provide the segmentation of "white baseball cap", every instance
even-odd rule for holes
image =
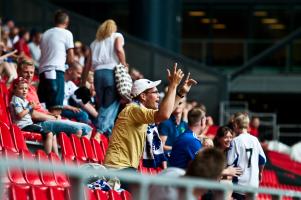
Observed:
[[[147,79],[139,79],[134,82],[131,90],[131,94],[133,98],[137,97],[139,95],[143,92],[148,89],[150,89],[157,86],[161,83],[161,80],[155,81],[151,81]]]

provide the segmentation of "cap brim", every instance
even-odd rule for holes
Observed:
[[[157,87],[161,82],[161,80],[157,80],[159,81],[155,81],[151,84],[150,85],[148,89],[155,87]]]

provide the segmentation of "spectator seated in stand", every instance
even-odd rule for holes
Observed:
[[[30,102],[34,102],[35,104],[32,115],[33,121],[38,122],[42,122],[41,124],[44,129],[51,130],[51,132],[58,134],[58,133],[63,132],[67,134],[75,134],[79,137],[84,136],[90,138],[92,129],[90,126],[85,124],[68,120],[62,120],[60,115],[55,115],[50,113],[44,108],[40,102],[36,92],[36,88],[32,85],[31,85],[35,70],[34,63],[30,60],[25,59],[20,62],[19,67],[19,76],[24,78],[28,80],[29,88],[27,99]]]
[[[175,141],[178,136],[185,132],[188,127],[187,123],[186,122],[182,120],[182,116],[183,110],[185,106],[185,99],[183,98],[179,103],[179,104],[175,109],[169,119],[164,121],[158,125],[158,129],[163,146],[164,151],[167,158],[170,157],[170,152],[171,154],[172,147]]]
[[[12,113],[12,117],[13,121],[21,130],[26,131],[41,133],[45,141],[45,145],[44,143],[46,153],[48,154],[52,151],[58,155],[58,150],[56,136],[50,131],[43,128],[39,123],[35,124],[34,124],[32,120],[31,115],[35,106],[36,105],[32,102],[27,102],[26,98],[28,94],[28,81],[25,79],[21,77],[18,78],[13,81],[13,87],[14,89],[12,99],[10,104]]]
[[[206,126],[206,119],[205,112],[199,108],[195,108],[188,112],[188,129],[182,134],[177,137],[172,147],[171,155],[169,161],[170,166],[172,167],[176,167],[184,169],[187,169],[190,163],[194,158],[197,152],[202,148],[202,144],[201,142],[197,137],[197,133],[201,132]]]
[[[92,122],[89,118],[89,114],[95,118],[97,117],[98,113],[95,109],[89,102],[91,98],[91,95],[89,90],[90,89],[86,88],[86,93],[84,87],[79,88],[73,83],[81,78],[83,68],[79,63],[75,62],[74,65],[71,66],[66,70],[65,75],[65,85],[64,98],[63,105],[62,116],[71,119],[75,119],[80,122],[88,124]],[[77,96],[75,93],[77,90]]]

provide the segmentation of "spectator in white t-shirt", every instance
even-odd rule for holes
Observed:
[[[33,61],[34,61],[35,67],[38,67],[39,65],[39,60],[41,56],[41,51],[40,47],[41,39],[42,35],[41,32],[34,30],[31,33],[31,42],[28,44]]]
[[[89,71],[92,65],[94,71],[94,84],[96,92],[96,103],[99,114],[96,121],[97,134],[95,136],[96,140],[100,140],[100,134],[106,133],[107,135],[111,134],[114,123],[118,113],[120,103],[118,94],[116,90],[116,86],[114,74],[114,69],[116,65],[120,63],[127,67],[124,49],[123,50],[124,40],[122,34],[117,32],[117,24],[112,20],[110,19],[103,22],[99,27],[96,34],[96,39],[90,44],[91,50],[91,57],[87,61],[83,74],[82,82],[83,86],[86,82],[87,76]]]
[[[64,93],[64,81],[65,63],[72,65],[74,58],[74,50],[73,35],[67,28],[69,24],[69,16],[63,11],[58,10],[55,14],[54,18],[55,26],[54,28],[49,29],[43,34],[40,47],[41,47],[41,54],[39,70],[39,76],[40,82],[38,90],[38,94],[41,101],[46,103],[46,106],[49,111],[55,114],[60,114],[63,105]]]
[[[91,123],[88,113],[93,117],[96,118],[98,114],[94,107],[87,101],[83,100],[83,98],[77,97],[75,93],[80,88],[73,82],[75,82],[81,77],[82,73],[82,67],[79,63],[75,62],[74,65],[68,68],[65,74],[65,87],[64,100],[63,105],[62,116],[71,119],[75,119],[80,122],[88,124]],[[84,99],[91,99],[91,94],[87,94],[89,95]],[[88,88],[85,89],[89,92],[90,92]]]
[[[241,175],[233,178],[233,183],[239,185],[243,186],[247,186],[258,187],[262,177],[262,174],[266,160],[266,157],[260,144],[257,138],[251,135],[246,131],[248,131],[250,119],[247,113],[237,112],[233,118],[233,122],[234,130],[238,136],[233,139],[229,148],[227,156],[227,162],[229,166],[239,167],[242,171]],[[235,199],[246,199],[246,195],[241,193],[234,192],[231,196]]]

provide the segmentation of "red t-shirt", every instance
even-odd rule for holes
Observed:
[[[36,90],[34,86],[30,85],[28,91],[28,93],[26,99],[30,102],[34,102],[36,104],[35,109],[37,111],[44,113],[49,114],[49,113],[41,104],[38,97]]]
[[[30,50],[28,46],[26,41],[25,40],[21,38],[14,46],[15,49],[18,50],[18,54],[22,53],[20,52],[24,52],[24,53],[27,57],[31,58],[31,55]]]
[[[249,133],[254,136],[257,137],[259,136],[259,132],[258,129],[250,126],[249,129]]]

